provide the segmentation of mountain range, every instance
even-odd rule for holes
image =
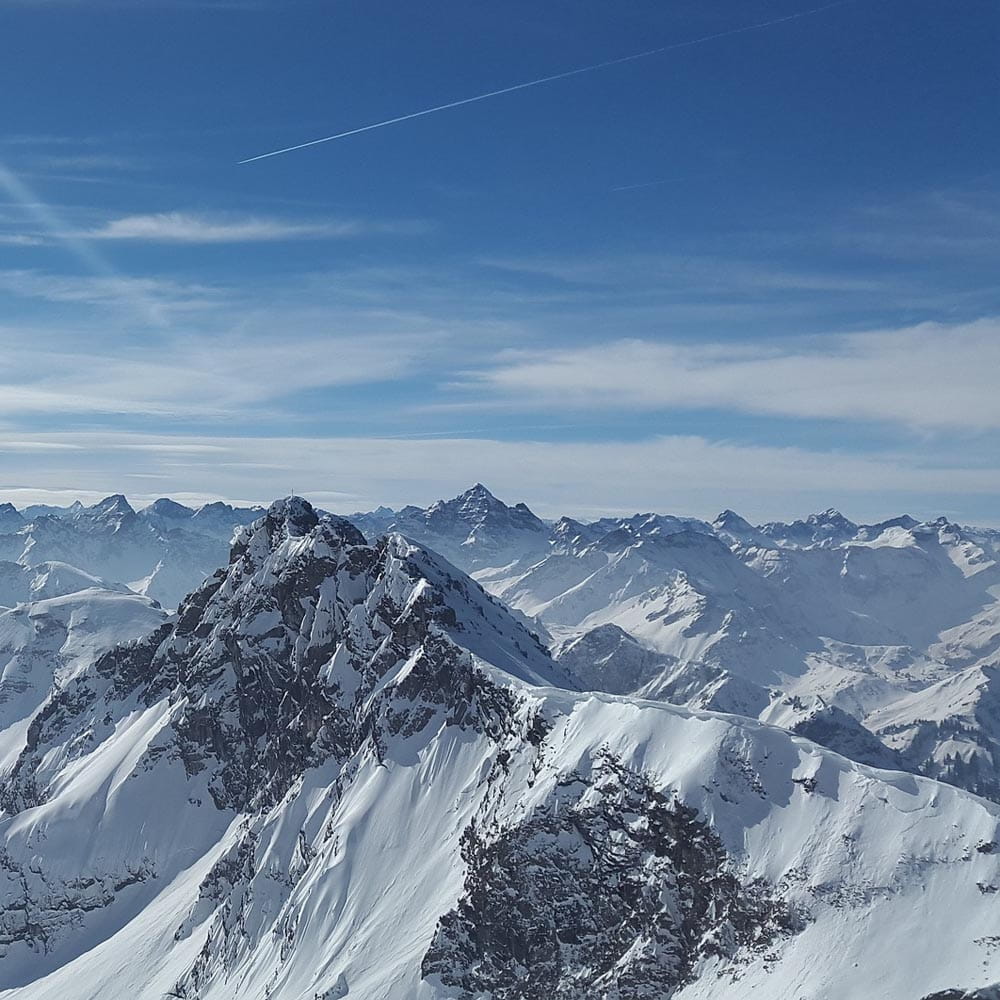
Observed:
[[[220,502],[194,509],[164,498],[136,512],[123,495],[113,495],[88,508],[78,502],[69,507],[35,506],[19,512],[9,503],[0,508],[0,573],[10,573],[9,562],[31,569],[53,561],[73,565],[87,573],[126,584],[133,591],[156,600],[165,607],[174,608],[194,586],[227,560],[229,543],[236,529],[260,516],[263,508],[235,508]]]
[[[1000,532],[956,525],[943,518],[923,523],[905,515],[876,524],[858,525],[831,509],[799,521],[755,526],[728,509],[712,522],[649,513],[584,523],[566,517],[546,525],[522,504],[508,508],[478,484],[461,496],[422,511],[411,508],[350,516],[363,531],[395,530],[442,551],[510,607],[524,613],[583,687],[754,717],[817,737],[819,718],[827,745],[856,755],[859,742],[867,746],[869,760],[890,761],[995,798],[1000,797],[1000,707],[992,668],[1000,664]]]
[[[993,996],[1000,969],[994,905],[1000,874],[1000,725],[995,680],[1000,664],[1000,533],[908,518],[857,526],[833,510],[790,524],[752,525],[729,510],[713,522],[659,515],[547,522],[477,486],[448,502],[337,517],[291,497],[260,509],[188,508],[165,499],[137,512],[119,495],[91,507],[0,512],[0,740],[0,998],[363,1000],[590,1000],[863,997],[911,1000]]]

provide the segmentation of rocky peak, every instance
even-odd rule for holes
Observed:
[[[371,535],[386,530],[397,531],[443,554],[463,569],[471,572],[486,566],[506,565],[529,554],[538,554],[546,547],[549,531],[547,525],[533,514],[523,502],[510,507],[495,497],[483,484],[477,483],[459,496],[447,501],[441,500],[425,509],[404,507],[390,524],[372,513],[354,519]]]
[[[17,777],[39,772],[48,733],[54,739],[76,723],[84,730],[87,718],[113,716],[118,706],[136,696],[148,705],[167,698],[172,702],[173,753],[191,775],[208,770],[210,792],[219,806],[243,808],[259,798],[273,802],[304,769],[331,756],[343,760],[368,739],[377,753],[381,725],[416,733],[438,713],[472,726],[491,685],[474,665],[480,659],[529,683],[568,683],[539,642],[506,609],[450,564],[395,533],[370,546],[353,524],[331,515],[321,516],[301,497],[287,497],[274,503],[261,518],[237,533],[228,564],[180,605],[176,621],[134,647],[115,649],[95,664],[95,673],[69,685],[38,719],[6,793],[7,808],[21,808],[45,793]],[[394,699],[401,702],[387,722],[382,708]]]
[[[124,495],[114,494],[91,506],[82,508],[64,519],[67,525],[80,534],[99,538],[108,539],[113,535],[127,532],[131,538],[138,528],[138,535],[151,534],[153,529],[139,517]]]
[[[840,530],[847,530],[856,529],[857,525],[852,522],[848,519],[840,512],[834,508],[829,508],[822,512],[812,514],[807,517],[806,523],[817,526],[826,526]]]
[[[738,535],[751,533],[755,531],[754,527],[745,519],[731,509],[727,509],[720,513],[713,523],[713,527],[717,530],[724,531]]]
[[[532,530],[544,530],[544,524],[530,510],[524,503],[518,503],[511,507],[500,500],[481,483],[477,483],[451,501],[440,501],[427,510],[428,520],[434,515],[446,514],[470,525],[480,525],[490,522],[501,524],[513,524],[520,528],[528,528]]]
[[[595,531],[588,525],[569,517],[563,517],[553,526],[550,537],[551,543],[557,550],[567,552],[577,552],[590,545],[600,537],[600,532]]]
[[[297,496],[289,496],[274,502],[268,509],[264,519],[266,527],[271,533],[288,537],[298,537],[308,534],[319,522],[319,517],[309,501]]]
[[[456,499],[461,502],[474,502],[492,504],[501,503],[484,484],[478,482],[461,494]]]
[[[195,511],[195,514],[202,514],[200,515],[212,514],[231,513],[234,509],[231,505],[222,501],[215,501],[204,504]]]
[[[803,520],[797,520],[791,523],[779,522],[771,522],[762,526],[759,530],[764,535],[793,546],[806,546],[817,544],[833,545],[856,538],[862,529],[834,508],[830,508],[821,512],[811,514]]]
[[[115,531],[136,518],[136,513],[124,495],[114,494],[103,499],[95,505],[81,509],[72,515],[72,521],[79,527],[87,531],[103,532],[109,530]]]
[[[919,526],[919,522],[910,516],[906,514],[869,525],[862,526],[858,532],[858,539],[865,541],[870,541],[876,539],[885,532],[892,529],[900,529],[904,531],[911,531]]]
[[[117,514],[121,515],[134,513],[134,510],[124,495],[120,494],[115,494],[107,497],[102,500],[87,510],[96,515],[111,514]]]
[[[222,501],[215,501],[202,506],[193,512],[184,526],[190,530],[207,535],[228,544],[232,538],[235,530],[240,527],[256,521],[266,513],[264,507],[236,508]]]

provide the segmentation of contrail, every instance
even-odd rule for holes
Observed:
[[[242,164],[250,163],[407,121],[525,89],[618,65],[631,62],[667,52],[703,44],[719,39],[763,29],[783,23],[812,16],[853,3],[858,0],[836,0],[822,6],[772,19],[703,36],[543,77],[404,115],[251,157],[238,162]]]
[[[613,192],[621,192],[657,186],[670,183],[672,179],[663,179],[612,187],[610,190]]]

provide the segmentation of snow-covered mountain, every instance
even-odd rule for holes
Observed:
[[[65,572],[66,568],[49,566],[37,578],[29,600],[9,609],[0,609],[0,775],[6,775],[21,751],[30,725],[49,697],[117,644],[144,636],[160,625],[167,616],[150,600],[124,589],[112,590]]]
[[[520,620],[447,561],[396,533],[369,544],[355,528],[290,497],[238,533],[228,562],[150,633],[73,669],[34,717],[0,789],[0,996],[20,1000],[148,1000],[169,996],[191,999],[363,1000],[638,1000],[643,997],[708,1000],[741,994],[772,1000],[858,996],[910,1000],[987,987],[1000,979],[993,899],[1000,886],[1000,807],[938,781],[860,765],[786,730],[739,718],[623,696],[581,693]]]
[[[523,536],[508,528],[523,506],[509,508],[479,485],[460,497],[422,511],[415,508],[355,517],[364,530],[396,523],[402,532],[439,548],[495,595],[536,622],[538,633],[552,639],[555,656],[585,687],[758,717],[799,732],[801,726],[837,749],[870,761],[903,760],[908,767],[998,795],[977,764],[994,746],[986,708],[928,728],[919,693],[927,689],[932,700],[956,683],[980,692],[981,671],[1000,664],[1000,533],[957,526],[944,519],[921,523],[906,515],[870,525],[857,525],[833,509],[793,522],[755,526],[729,509],[712,523],[649,513],[585,523],[565,517],[548,527],[532,515],[534,528]],[[908,727],[892,714],[895,703],[919,713]],[[432,538],[425,528],[434,511],[449,511]],[[479,537],[504,537],[505,546],[475,547]],[[959,725],[976,736],[957,745],[952,729]],[[910,746],[900,733],[920,730],[919,746]],[[474,530],[460,512],[475,507]],[[884,718],[899,728],[883,740]],[[960,763],[942,763],[957,753]]]
[[[482,484],[478,483],[451,501],[440,501],[425,509],[409,506],[395,512],[384,507],[372,512],[348,515],[349,519],[370,539],[394,530],[433,549],[469,572],[486,567],[504,566],[532,555],[543,555],[547,547],[549,527],[522,503],[509,506],[499,500]]]
[[[970,789],[1000,802],[1000,663],[967,668],[924,689],[916,691],[871,714],[865,722],[889,746],[896,749],[912,769]]]
[[[225,563],[234,530],[261,516],[261,508],[235,508],[223,503],[210,504],[195,510],[164,498],[137,512],[123,495],[115,494],[88,508],[78,503],[68,508],[28,508],[22,515],[9,506],[0,509],[0,558],[31,568],[59,561],[96,577],[116,581],[171,608],[219,566]]]

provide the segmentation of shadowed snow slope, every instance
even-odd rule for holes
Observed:
[[[361,998],[365,1000],[638,1000],[648,997],[729,1000],[734,990],[767,1000],[866,996],[912,1000],[936,991],[986,986],[1000,977],[993,895],[1000,886],[998,807],[936,781],[861,766],[786,731],[738,718],[604,694],[580,694],[524,626],[459,570],[397,534],[368,545],[356,529],[289,497],[237,535],[228,564],[185,601],[172,621],[74,671],[36,715],[0,788],[0,996],[21,1000],[158,1000],[166,995],[194,1000]]]

